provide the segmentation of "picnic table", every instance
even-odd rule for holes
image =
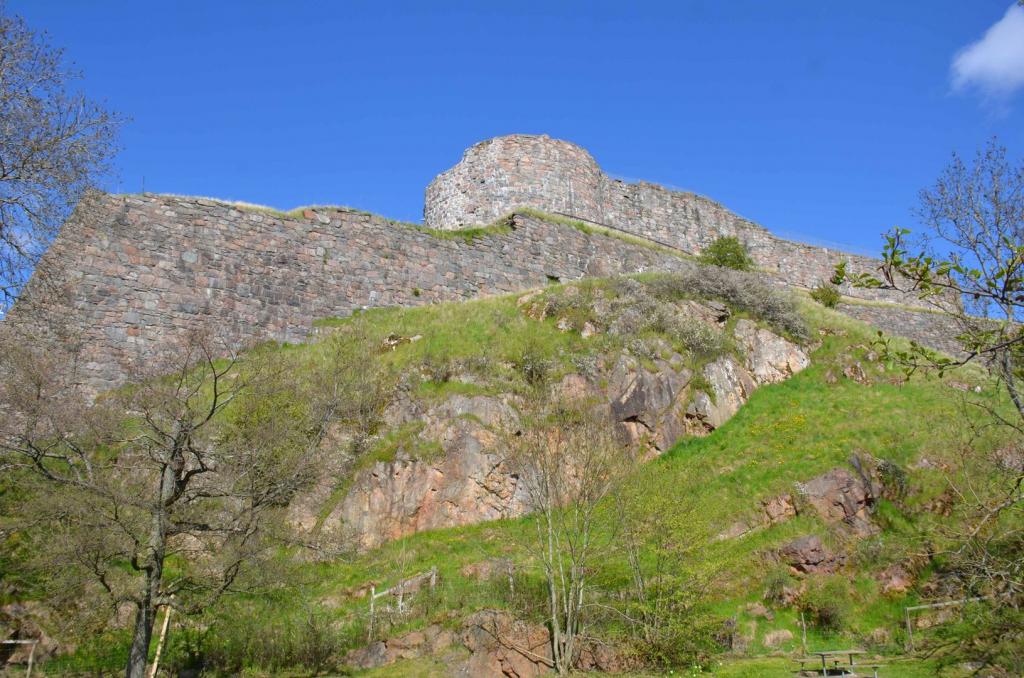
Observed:
[[[856,655],[866,654],[864,650],[850,649],[846,650],[830,650],[807,653],[820,659],[821,667],[814,670],[824,676],[833,675],[846,675],[851,674],[856,666]],[[803,665],[812,661],[810,657],[796,660],[801,663],[801,670],[803,670]],[[842,662],[845,656],[848,661],[847,665]]]

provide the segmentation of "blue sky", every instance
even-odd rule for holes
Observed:
[[[148,3],[107,0],[8,0],[8,8],[42,30],[85,72],[85,91],[133,119],[123,133],[118,177],[109,188],[206,195],[288,207],[312,203],[347,204],[400,219],[421,220],[423,190],[434,175],[457,162],[464,148],[490,136],[519,132],[548,134],[584,145],[609,173],[625,178],[641,178],[702,193],[783,235],[877,252],[880,233],[895,224],[912,226],[917,191],[934,180],[953,150],[969,154],[996,134],[1016,158],[1024,154],[1024,10],[1011,10],[1011,0],[704,2],[326,2],[212,1]]]

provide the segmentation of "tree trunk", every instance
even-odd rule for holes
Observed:
[[[1003,349],[1000,363],[1006,388],[1020,416],[1024,419],[1024,404],[1017,386],[1014,371],[1015,367],[1011,353],[1013,349]]]
[[[157,607],[155,603],[155,598],[159,591],[160,579],[162,572],[162,558],[156,575],[153,571],[147,571],[145,578],[145,591],[142,601],[137,607],[132,640],[126,671],[126,678],[145,678],[145,671],[148,658],[148,652],[151,642]]]
[[[149,648],[151,642],[162,581],[162,573],[166,551],[168,528],[168,508],[175,502],[177,486],[184,466],[180,444],[175,444],[171,451],[170,460],[162,469],[157,499],[153,513],[147,560],[144,566],[144,590],[138,604],[132,642],[126,670],[126,678],[144,678]]]

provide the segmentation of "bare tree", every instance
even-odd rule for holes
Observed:
[[[964,349],[959,356],[942,355],[912,342],[907,349],[881,336],[878,342],[883,357],[909,371],[926,370],[943,374],[973,363],[987,369],[998,379],[1009,403],[993,403],[988,399],[965,396],[964,431],[972,431],[959,476],[949,478],[967,526],[949,537],[950,548],[939,554],[945,572],[961,583],[961,594],[989,599],[979,605],[981,622],[965,634],[964,657],[985,662],[1009,662],[1016,671],[1024,670],[1024,656],[1016,649],[1024,638],[1019,631],[1024,620],[1024,533],[1020,528],[1020,515],[1024,508],[1024,277],[1024,161],[1015,165],[1007,160],[1007,152],[993,138],[968,166],[956,154],[933,187],[921,191],[918,213],[927,231],[913,242],[907,229],[896,228],[887,237],[878,273],[848,276],[843,264],[837,267],[834,283],[848,278],[855,286],[898,290],[928,301],[951,321],[950,336]],[[977,431],[994,429],[1009,442],[993,460],[977,452]]]
[[[115,611],[127,603],[135,608],[131,647],[125,674],[131,678],[143,677],[158,606],[171,605],[187,613],[199,612],[225,593],[237,589],[247,568],[282,544],[283,511],[294,494],[312,481],[318,448],[339,399],[331,397],[304,399],[289,386],[291,377],[278,356],[249,355],[243,369],[235,357],[221,358],[223,347],[205,337],[193,337],[168,363],[152,366],[157,373],[91,403],[74,388],[75,378],[25,341],[11,341],[2,352],[5,379],[0,388],[0,466],[31,498],[22,509],[21,528],[33,540],[36,564],[49,573],[54,588],[66,598],[104,594]]]
[[[536,538],[533,544],[535,555],[543,567],[548,593],[547,611],[554,668],[561,674],[568,673],[577,662],[586,626],[584,612],[587,604],[588,574],[591,563],[609,544],[609,524],[600,519],[610,514],[602,503],[620,484],[634,464],[633,455],[616,437],[607,422],[583,408],[570,404],[537,398],[524,417],[525,428],[512,437],[513,461],[525,489],[527,508],[536,515]]]
[[[20,17],[9,15],[0,2],[0,316],[11,305],[58,229],[82,197],[109,169],[109,164],[116,150],[114,140],[120,119],[83,95],[67,88],[79,75],[63,66],[62,53],[46,44],[45,37],[32,31]]]

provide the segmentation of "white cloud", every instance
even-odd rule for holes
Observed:
[[[1015,3],[998,22],[992,25],[981,39],[963,48],[954,56],[951,66],[951,77],[954,90],[959,91],[974,88],[989,98],[1005,98],[1024,85],[1024,8]]]

